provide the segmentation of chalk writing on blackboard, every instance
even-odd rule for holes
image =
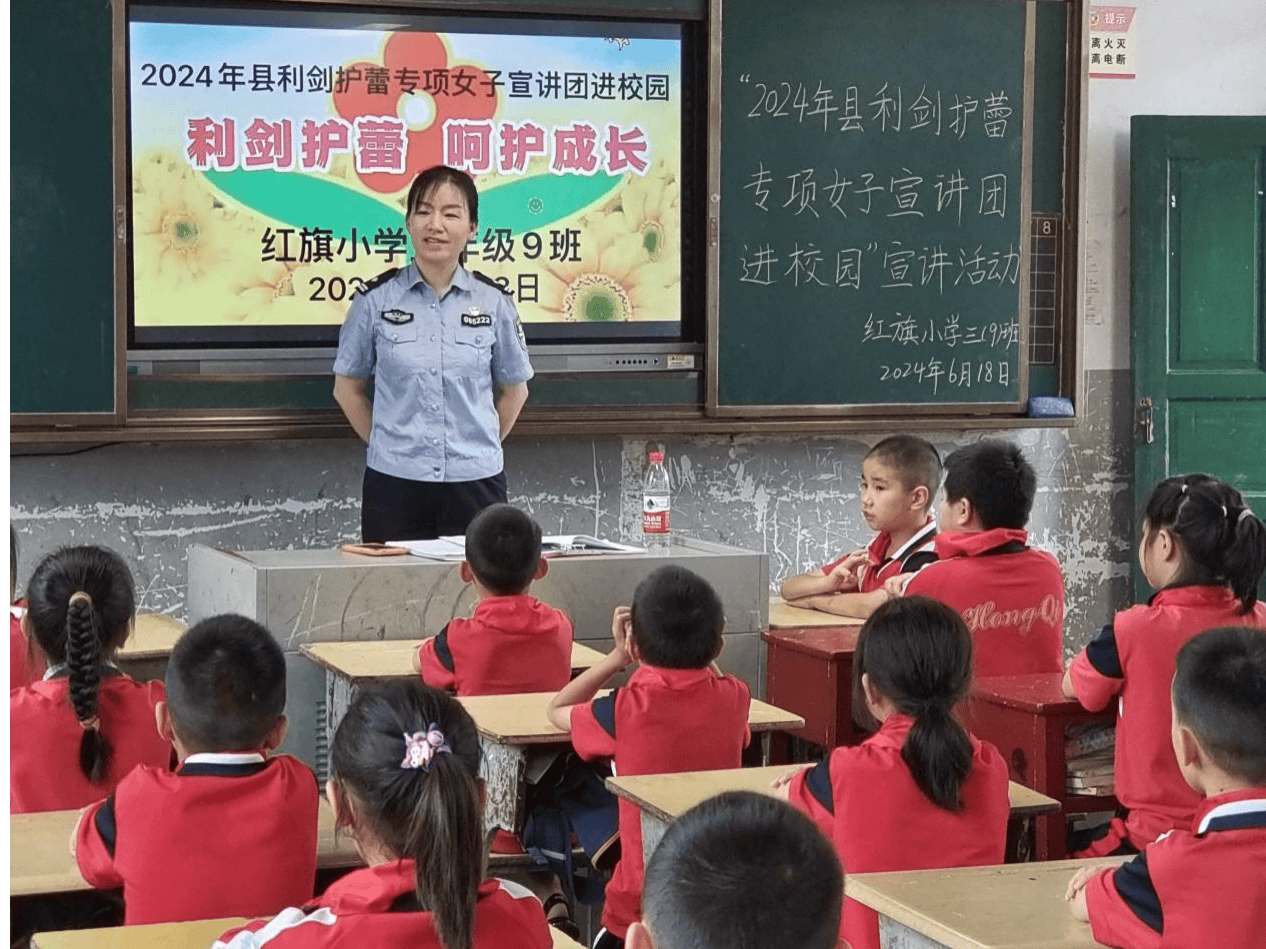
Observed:
[[[907,248],[894,239],[882,247],[875,241],[861,247],[838,248],[830,258],[812,242],[796,242],[785,249],[767,244],[742,247],[742,272],[738,278],[739,282],[768,286],[781,283],[797,287],[810,284],[856,290],[863,289],[863,272],[868,276],[865,286],[883,289],[934,287],[943,294],[947,287],[974,286],[991,283],[1014,286],[1018,282],[1020,254],[1014,242],[1005,248],[957,247],[938,244]]]

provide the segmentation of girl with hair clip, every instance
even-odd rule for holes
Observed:
[[[1170,477],[1157,485],[1142,510],[1138,556],[1142,574],[1156,592],[1147,603],[1119,612],[1068,666],[1062,689],[1089,710],[1105,709],[1114,696],[1120,698],[1115,747],[1114,791],[1123,811],[1108,823],[1071,837],[1069,849],[1078,857],[1136,853],[1169,830],[1188,827],[1202,799],[1183,779],[1172,746],[1170,688],[1178,652],[1190,639],[1210,629],[1230,625],[1266,626],[1266,606],[1257,602],[1257,589],[1266,568],[1266,528],[1234,487],[1206,473]]]
[[[972,636],[960,616],[948,606],[919,596],[888,601],[877,608],[860,631],[853,663],[854,717],[879,727],[862,745],[836,748],[828,758],[809,768],[788,772],[774,784],[785,789],[789,801],[810,816],[833,841],[847,872],[859,873],[999,864],[1003,861],[1010,808],[1007,767],[995,747],[971,736],[956,719],[953,707],[967,696],[972,674]],[[839,936],[855,949],[879,949],[878,919],[874,910],[846,897]]]
[[[484,789],[478,774],[480,746],[474,721],[454,696],[415,681],[397,681],[361,689],[338,727],[331,750],[331,776],[326,789],[339,827],[348,831],[367,866],[338,880],[316,901],[222,935],[214,947],[286,949],[362,945],[385,949],[546,949],[552,942],[541,904],[526,888],[498,879],[482,879],[486,846],[482,817]]]
[[[111,550],[90,546],[64,548],[42,560],[29,580],[23,628],[47,669],[41,681],[11,691],[11,813],[74,809],[109,796],[121,778],[139,764],[165,768],[171,765],[172,745],[157,732],[154,706],[166,698],[162,682],[139,683],[122,673],[111,661],[131,630],[135,605],[133,578],[125,562]]]

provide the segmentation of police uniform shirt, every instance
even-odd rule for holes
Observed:
[[[478,602],[471,618],[453,618],[438,635],[423,642],[418,651],[422,680],[432,686],[452,691],[458,696],[506,694],[558,691],[570,681],[573,626],[566,614],[529,595],[485,597]]]
[[[533,374],[519,320],[510,296],[459,266],[442,300],[422,278],[415,263],[372,280],[355,296],[341,331],[334,373],[360,379],[373,378],[373,419],[366,464],[379,473],[410,480],[433,482],[463,482],[494,476],[503,470],[499,420],[494,406],[495,389],[527,382]]]
[[[993,745],[971,737],[972,763],[962,788],[963,809],[951,812],[935,805],[919,788],[900,753],[914,719],[898,712],[886,719],[879,730],[859,746],[838,748],[819,764],[796,775],[789,786],[789,802],[810,816],[833,842],[849,873],[893,871],[1002,864],[1010,811],[1007,765]],[[839,936],[856,949],[879,949],[878,919],[874,910],[846,897]]]
[[[1145,605],[1138,605],[1116,614],[1112,623],[1074,659],[1069,672],[1078,701],[1089,710],[1104,709],[1118,695],[1120,704],[1115,743],[1114,793],[1128,811],[1124,829],[1135,848],[1141,848],[1172,828],[1185,827],[1200,804],[1200,795],[1187,784],[1178,767],[1171,739],[1171,686],[1177,653],[1190,639],[1207,630],[1228,625],[1249,625],[1266,628],[1266,605],[1258,603],[1250,614],[1239,614],[1240,602],[1226,586],[1181,586],[1161,590]]]
[[[411,860],[401,860],[353,871],[330,885],[321,897],[301,908],[290,908],[270,920],[259,920],[224,933],[211,949],[333,949],[345,947],[372,947],[376,949],[443,949],[431,914],[416,906],[416,863]],[[549,949],[553,943],[541,903],[528,889],[510,881],[489,878],[479,885],[475,910],[473,949]]]
[[[100,889],[123,888],[126,925],[234,916],[265,916],[311,899],[315,883],[318,824],[318,790],[315,775],[307,765],[288,754],[267,758],[261,753],[201,753],[188,756],[176,772],[144,767],[135,769],[122,780],[112,796],[89,809],[77,828],[76,859],[85,881]]]

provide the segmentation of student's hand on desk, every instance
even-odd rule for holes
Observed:
[[[1069,902],[1072,915],[1080,921],[1088,922],[1088,913],[1085,887],[1092,878],[1103,872],[1105,868],[1101,867],[1083,867],[1078,869],[1070,880],[1067,889],[1065,898]]]
[[[866,551],[854,551],[828,572],[826,576],[831,581],[831,591],[836,592],[849,592],[859,589],[858,568],[867,561]]]
[[[784,800],[789,800],[789,788],[790,784],[795,777],[808,768],[814,766],[811,764],[804,765],[791,768],[776,778],[771,784],[771,788],[777,792],[777,796]]]

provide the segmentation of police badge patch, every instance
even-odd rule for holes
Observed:
[[[493,324],[491,315],[484,312],[477,307],[472,306],[465,311],[461,316],[461,325],[465,327],[489,327]]]
[[[521,346],[524,352],[528,351],[525,335],[521,320],[516,313],[514,323],[516,332]]]
[[[408,323],[414,319],[414,315],[406,311],[395,309],[389,309],[381,313],[382,318],[388,322],[398,325]]]

